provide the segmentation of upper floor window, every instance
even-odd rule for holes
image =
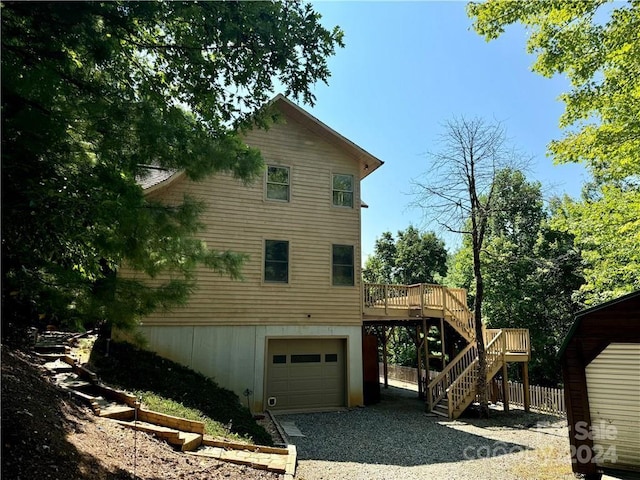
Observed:
[[[332,250],[332,284],[335,286],[354,286],[354,247],[351,245],[335,245],[334,243]]]
[[[333,174],[333,205],[335,206],[348,207],[353,208],[354,196],[354,179],[353,175],[341,174]]]
[[[264,278],[264,282],[288,283],[289,257],[289,241],[271,240],[266,240],[265,243]]]
[[[269,165],[267,169],[266,192],[266,198],[270,200],[275,200],[288,202],[290,198],[290,171],[289,167],[277,166],[273,166]]]

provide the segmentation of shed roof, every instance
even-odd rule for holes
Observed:
[[[566,335],[559,352],[560,357],[563,355],[569,343],[581,324],[583,318],[597,312],[611,307],[618,304],[640,296],[640,290],[639,290],[612,300],[578,312],[575,317],[575,320],[569,331]]]

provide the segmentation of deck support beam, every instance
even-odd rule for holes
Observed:
[[[430,372],[429,359],[428,336],[428,327],[426,317],[422,317],[422,322],[424,334],[424,347],[425,369],[425,378],[424,387],[425,395],[427,394],[426,390],[430,382]],[[419,378],[419,382],[423,382],[421,378]]]
[[[382,333],[383,355],[383,366],[384,384],[384,388],[388,390],[388,353],[387,348],[388,338],[386,326],[382,326]]]
[[[441,350],[441,357],[442,367],[443,371],[446,366],[445,342],[444,324],[444,318],[440,318],[440,326]]]
[[[503,400],[503,404],[504,412],[509,412],[509,392],[508,373],[507,362],[503,361],[502,372],[502,378]]]
[[[421,328],[420,325],[416,325],[415,330],[415,342],[417,362],[418,389],[418,396],[420,399],[424,398],[424,394],[423,387],[421,380],[422,374],[422,366],[421,355],[420,351],[422,347],[420,336],[420,332]]]
[[[523,390],[524,396],[524,410],[529,413],[530,410],[530,390],[529,381],[528,362],[523,362],[522,365]]]

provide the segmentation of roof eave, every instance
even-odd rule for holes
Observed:
[[[288,99],[283,94],[278,94],[272,99],[271,104],[277,104],[283,113],[291,117],[336,146],[344,150],[353,157],[358,160],[360,167],[360,179],[363,179],[385,163],[327,125]]]

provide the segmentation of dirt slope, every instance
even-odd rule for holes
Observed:
[[[227,479],[277,479],[282,477],[275,474],[178,453],[165,443],[143,433],[123,428],[105,419],[95,417],[91,411],[69,398],[49,381],[34,357],[2,347],[2,478],[31,480],[60,479],[70,480],[137,479],[151,480],[188,478],[192,480]]]

